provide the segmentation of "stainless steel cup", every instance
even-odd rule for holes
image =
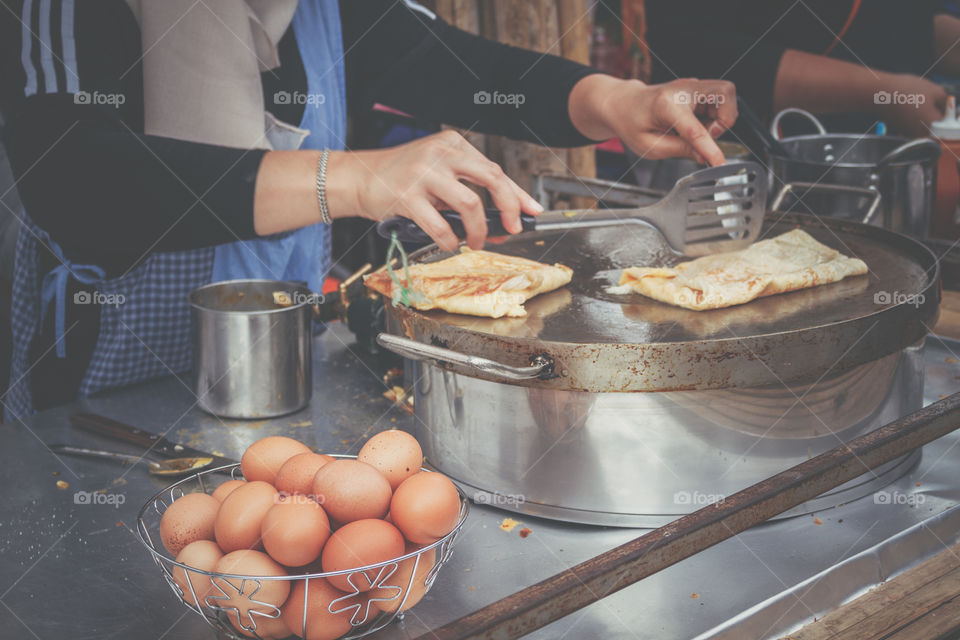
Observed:
[[[312,389],[311,372],[311,325],[314,307],[319,296],[301,284],[267,280],[233,280],[213,283],[195,290],[189,294],[193,327],[193,386],[201,408],[218,416],[234,418],[269,418],[298,411],[309,403]],[[285,306],[274,301],[274,292],[286,293],[291,304]]]

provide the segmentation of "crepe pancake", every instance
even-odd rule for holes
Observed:
[[[411,300],[411,306],[419,310],[442,309],[446,312],[493,318],[527,316],[523,304],[532,297],[566,286],[572,278],[572,269],[560,264],[549,265],[522,258],[485,251],[472,251],[464,247],[459,254],[436,262],[416,264],[409,267],[410,283],[401,269],[394,272],[401,284],[422,295]],[[364,278],[366,286],[384,295],[393,297],[396,285],[384,269]]]
[[[803,230],[795,229],[774,238],[760,241],[743,250],[702,257],[670,268],[636,267],[624,269],[620,279],[621,287],[665,303],[693,310],[717,309],[746,303],[757,298],[837,282],[847,277],[867,273],[867,265],[860,259],[848,257],[817,241]]]

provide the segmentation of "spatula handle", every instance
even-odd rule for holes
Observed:
[[[390,238],[393,231],[397,233],[398,240],[403,242],[424,243],[429,243],[433,240],[412,220],[402,217],[394,217],[381,221],[378,225],[377,231],[382,237]],[[509,234],[502,223],[501,212],[495,208],[487,208],[485,212],[488,231],[488,235],[497,236]],[[460,213],[452,210],[440,210],[440,214],[450,225],[455,235],[461,239],[466,237],[466,230]],[[523,231],[535,230],[536,219],[528,214],[521,214],[520,219]]]

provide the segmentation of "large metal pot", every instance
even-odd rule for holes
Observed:
[[[294,412],[306,406],[311,398],[312,321],[317,295],[301,284],[268,280],[233,280],[213,283],[194,290],[189,296],[193,327],[193,383],[199,406],[212,414],[233,418],[269,418]],[[278,304],[274,299],[274,292],[286,293],[289,304]]]
[[[814,383],[775,383],[755,388],[644,393],[595,393],[544,389],[515,385],[506,374],[501,384],[443,369],[435,352],[429,355],[394,335],[380,344],[411,358],[428,358],[414,363],[416,434],[430,462],[466,488],[475,501],[538,516],[602,525],[657,527],[737,491],[920,408],[923,394],[923,343],[852,369],[828,374]],[[788,517],[832,507],[873,492],[902,475],[918,458],[918,453],[889,463],[778,517]]]
[[[922,401],[922,343],[937,313],[939,273],[934,256],[919,243],[880,228],[787,213],[765,227],[770,236],[801,226],[820,241],[865,260],[871,273],[814,289],[761,299],[740,307],[703,312],[674,308],[639,296],[620,296],[607,292],[625,265],[669,266],[678,260],[654,230],[614,228],[522,234],[497,245],[496,251],[571,266],[575,277],[567,287],[528,301],[526,317],[493,320],[387,306],[387,330],[379,344],[408,358],[415,396],[416,432],[429,462],[468,489],[475,499],[520,512],[584,523],[626,526],[657,526],[737,491],[919,408]],[[917,456],[907,456],[795,509],[789,516],[842,503],[872,492],[905,472]],[[433,246],[410,256],[412,261],[432,261],[445,255]]]
[[[769,193],[778,195],[774,199],[778,204],[792,193],[795,197],[787,208],[791,211],[809,213],[859,221],[917,237],[927,237],[931,232],[936,189],[936,169],[941,147],[935,140],[873,135],[829,134],[815,116],[801,109],[789,108],[777,114],[771,124],[771,133],[778,138],[780,121],[784,116],[794,114],[803,116],[816,126],[817,134],[788,137],[780,140],[790,156],[770,155],[771,185]]]

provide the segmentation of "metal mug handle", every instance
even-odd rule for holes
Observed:
[[[774,139],[780,140],[779,129],[779,125],[782,118],[786,115],[794,114],[802,116],[815,126],[819,134],[824,135],[828,133],[820,121],[811,113],[803,109],[797,108],[786,108],[775,115],[770,125],[770,132]]]
[[[837,193],[857,194],[873,198],[866,213],[860,221],[865,224],[870,224],[878,211],[883,197],[878,189],[873,188],[842,185],[799,182],[790,182],[783,185],[771,204],[770,211],[778,211],[780,206],[787,195],[799,189],[803,189],[807,191],[817,191]]]
[[[477,356],[472,356],[438,346],[425,344],[403,337],[381,332],[377,337],[378,344],[389,351],[410,359],[455,365],[486,377],[506,381],[519,381],[550,377],[554,369],[554,361],[546,355],[531,356],[531,366],[516,367]]]
[[[874,172],[878,171],[909,154],[915,153],[921,150],[928,150],[931,154],[936,153],[934,157],[938,157],[942,150],[940,143],[933,139],[929,138],[921,138],[908,141],[888,153],[878,161],[874,169]]]

